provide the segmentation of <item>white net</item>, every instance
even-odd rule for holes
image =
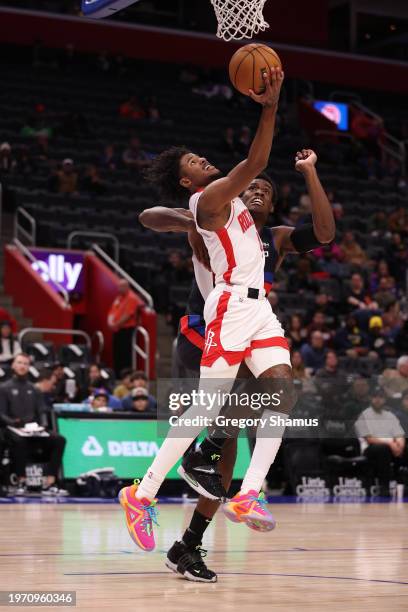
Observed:
[[[260,31],[264,31],[270,25],[264,20],[262,12],[266,0],[211,0],[211,4],[213,5],[218,23],[217,36],[227,41],[235,39],[238,40],[245,38],[251,38]]]

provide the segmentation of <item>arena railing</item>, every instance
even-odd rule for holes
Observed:
[[[111,240],[113,244],[114,254],[114,260],[117,265],[119,264],[119,256],[120,248],[119,241],[116,236],[110,233],[92,231],[78,230],[70,233],[67,239],[67,248],[70,249],[72,248],[72,243],[75,239],[79,237],[98,238],[102,238]]]
[[[17,207],[14,217],[14,238],[18,240],[21,234],[29,242],[31,246],[35,246],[36,242],[37,225],[35,220],[33,216],[28,213],[27,210],[22,207]],[[24,217],[28,222],[30,226],[28,231],[21,223],[21,217]]]

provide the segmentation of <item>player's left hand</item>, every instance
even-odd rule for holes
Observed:
[[[317,162],[317,155],[313,150],[309,149],[303,149],[297,152],[295,159],[295,166],[296,170],[302,173],[315,166]]]

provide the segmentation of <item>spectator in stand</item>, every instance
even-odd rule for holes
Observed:
[[[71,158],[65,158],[62,163],[62,167],[51,175],[49,179],[49,187],[50,191],[59,192],[57,193],[76,195],[78,194],[78,183],[79,181],[78,174],[75,169],[74,162]]]
[[[132,381],[132,377],[133,371],[131,368],[124,368],[120,373],[120,383],[116,385],[114,390],[113,395],[119,399],[122,399],[128,395],[131,391],[133,387]]]
[[[148,380],[146,374],[142,371],[138,370],[132,374],[131,378],[132,390],[137,389],[142,387],[147,391],[148,395],[149,405],[148,407],[149,411],[155,411],[157,407],[157,402],[154,396],[149,393],[149,389]],[[132,399],[128,399],[131,393],[123,400],[128,402],[124,404],[129,408],[131,400]]]
[[[361,246],[356,242],[354,235],[350,230],[344,233],[343,239],[340,245],[341,250],[343,255],[343,261],[350,264],[360,267],[364,267],[368,263],[368,259],[366,254],[363,250]]]
[[[139,101],[136,95],[132,95],[129,99],[121,104],[119,108],[119,114],[121,117],[136,120],[145,119],[146,115],[145,111],[142,105]]]
[[[235,132],[233,127],[227,127],[224,131],[221,139],[219,148],[220,152],[228,154],[232,156],[232,157],[236,157],[238,154],[235,138]]]
[[[93,411],[100,412],[109,412],[112,410],[109,406],[109,393],[106,389],[102,388],[97,388],[93,390],[92,395],[88,398],[87,402],[91,407]]]
[[[373,293],[378,290],[381,279],[390,277],[389,267],[387,261],[383,259],[377,262],[375,266],[375,270],[371,273],[370,280],[370,293]]]
[[[386,213],[383,211],[378,211],[372,215],[369,221],[369,225],[370,233],[372,237],[385,237],[388,233],[388,219]]]
[[[23,494],[25,481],[25,468],[28,463],[33,446],[37,446],[50,453],[50,460],[48,466],[50,472],[46,476],[43,494],[66,494],[66,492],[55,487],[62,460],[65,444],[65,439],[60,435],[50,432],[45,436],[39,436],[31,437],[20,435],[18,430],[24,428],[27,423],[35,423],[40,427],[46,427],[46,411],[41,394],[27,378],[30,365],[30,360],[28,355],[21,353],[12,362],[13,378],[0,386],[0,421],[6,429],[6,437],[10,444],[11,455]]]
[[[113,144],[109,144],[104,147],[104,151],[99,160],[99,166],[104,169],[112,171],[117,170],[120,166],[120,158],[115,152],[115,148]]]
[[[296,227],[300,224],[302,216],[302,215],[301,211],[299,207],[296,206],[291,208],[287,217],[288,218],[284,218],[284,223],[292,227]]]
[[[136,324],[136,318],[138,303],[136,296],[131,290],[127,280],[121,279],[118,285],[118,295],[113,302],[109,311],[107,320],[108,326],[113,333],[113,357],[115,370],[118,377],[123,369],[131,367],[132,361],[132,340],[134,331]]]
[[[338,326],[338,309],[334,303],[332,297],[323,291],[314,295],[314,303],[312,307],[308,309],[306,316],[306,322],[309,324],[312,320],[315,313],[319,312],[323,313],[326,322],[328,326],[334,328]]]
[[[15,170],[17,165],[17,162],[14,155],[13,155],[11,146],[8,142],[4,142],[0,144],[0,176],[9,174]]]
[[[284,314],[281,309],[279,305],[279,294],[272,290],[268,294],[267,298],[273,310],[273,311],[280,321],[284,318]]]
[[[106,184],[102,180],[100,176],[97,168],[95,164],[91,164],[86,167],[84,178],[82,180],[82,191],[95,195],[102,195],[106,194],[108,190]]]
[[[336,350],[342,355],[346,355],[352,358],[356,358],[367,355],[369,351],[369,343],[367,334],[363,331],[360,328],[355,317],[351,315],[348,315],[344,327],[338,330],[334,337],[333,343]]]
[[[322,395],[331,400],[338,399],[343,396],[347,389],[346,377],[344,371],[339,366],[339,361],[335,351],[330,349],[326,352],[324,367],[317,370],[314,381],[318,391]]]
[[[288,287],[288,291],[292,293],[301,293],[304,291],[315,291],[316,285],[311,277],[312,269],[310,260],[306,257],[299,257],[296,262],[296,266],[295,270],[291,271],[289,275]]]
[[[40,370],[39,376],[35,385],[36,388],[41,394],[44,406],[46,413],[47,422],[48,426],[52,427],[51,414],[53,410],[54,398],[54,394],[57,380],[55,375],[50,368],[44,368]]]
[[[382,359],[391,356],[395,353],[392,346],[389,343],[385,333],[382,318],[377,315],[370,317],[368,328],[368,337],[370,353],[369,354],[370,357],[378,357]]]
[[[387,396],[391,398],[400,398],[404,392],[408,390],[408,355],[402,355],[397,361],[396,368],[387,368],[379,378],[379,384],[384,390]]]
[[[140,172],[149,165],[151,159],[149,155],[141,148],[141,140],[135,136],[131,138],[129,146],[123,153],[122,160],[126,167],[132,170]]]
[[[34,160],[44,161],[48,160],[50,156],[49,139],[47,133],[43,132],[39,132],[36,137],[36,143],[32,146],[31,151],[32,156]]]
[[[338,245],[332,242],[332,244],[324,246],[314,250],[313,253],[318,259],[319,270],[326,273],[331,277],[340,277],[344,276],[344,270],[345,266],[341,263],[343,256],[342,252]]]
[[[399,301],[395,301],[387,305],[382,315],[384,330],[387,336],[391,341],[395,340],[403,326],[404,321],[401,314]]]
[[[17,354],[21,353],[21,348],[17,339],[13,334],[11,325],[9,321],[3,321],[0,325],[0,337],[1,341],[0,346],[0,364],[11,364]]]
[[[327,351],[323,335],[320,331],[315,331],[311,334],[310,341],[302,346],[300,350],[305,366],[312,369],[315,372],[324,366]]]
[[[99,364],[93,363],[89,365],[89,366],[85,374],[85,378],[84,383],[81,389],[81,395],[82,399],[87,398],[91,394],[93,389],[102,387],[107,388],[107,381],[102,375],[102,371]]]
[[[36,170],[36,166],[30,153],[29,147],[27,145],[23,145],[17,150],[16,165],[15,171],[20,175],[27,176],[31,174]]]
[[[365,178],[371,181],[380,180],[384,177],[384,169],[382,165],[375,156],[374,154],[370,153],[364,155],[359,161],[364,174]]]
[[[303,380],[310,377],[310,370],[306,368],[300,351],[294,351],[291,356],[292,370],[293,378],[296,380]]]
[[[408,215],[405,206],[401,206],[393,212],[388,218],[388,227],[391,232],[403,233],[408,234]]]
[[[371,400],[371,392],[369,380],[367,378],[359,377],[353,380],[350,391],[347,395],[345,402],[346,408],[346,412],[349,416],[349,418],[355,420],[360,414],[364,410],[369,407]]]
[[[401,403],[398,408],[393,408],[393,412],[400,422],[403,428],[405,433],[405,437],[408,438],[408,389],[402,394]]]
[[[154,414],[155,409],[152,405],[149,400],[149,396],[148,392],[146,388],[142,386],[134,388],[129,396],[123,399],[122,404],[122,410],[128,412],[132,412],[142,416],[143,413]]]
[[[381,277],[376,291],[373,296],[374,300],[378,305],[379,309],[384,310],[391,304],[395,304],[395,292],[391,290],[392,281],[392,277]]]
[[[66,377],[63,365],[59,362],[55,362],[51,368],[56,380],[54,392],[54,403],[62,403],[67,400],[66,385]]]
[[[394,233],[388,246],[387,253],[387,260],[395,278],[398,286],[402,288],[405,287],[406,272],[408,265],[408,241],[402,239],[402,235],[398,233]]]
[[[312,320],[307,329],[308,336],[315,331],[319,331],[321,332],[326,343],[331,339],[332,333],[329,327],[326,322],[326,318],[323,312],[319,311],[314,313]]]
[[[390,410],[386,409],[386,397],[382,387],[377,387],[372,394],[370,406],[362,412],[355,425],[355,429],[358,436],[363,439],[362,446],[363,451],[375,476],[379,478],[380,496],[390,497],[389,485],[392,477],[392,463],[397,467],[407,464],[407,457],[404,431],[398,419]]]
[[[303,325],[302,317],[298,314],[294,314],[290,316],[289,324],[286,330],[286,336],[289,337],[291,344],[291,350],[297,352],[306,341],[307,339],[307,331]]]
[[[358,273],[355,273],[351,275],[350,287],[345,291],[342,304],[342,311],[345,313],[350,313],[356,310],[363,310],[365,309],[374,310],[378,308],[377,304],[373,302],[368,292],[364,286],[364,281],[362,275]]]

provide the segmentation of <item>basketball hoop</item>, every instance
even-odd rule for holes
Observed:
[[[240,40],[244,38],[251,38],[260,31],[264,31],[270,25],[264,20],[262,12],[266,0],[211,0],[211,4],[213,5],[218,23],[217,36],[227,41],[234,40]]]

